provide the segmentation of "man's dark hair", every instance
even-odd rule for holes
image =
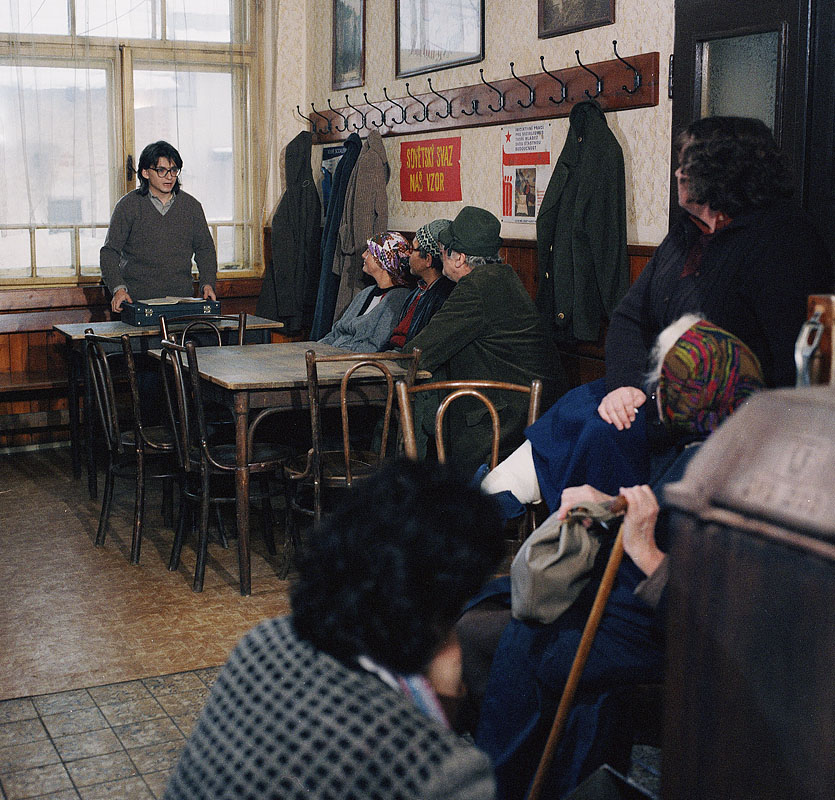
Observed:
[[[433,464],[396,460],[387,463],[374,475],[353,486],[343,503],[312,532],[298,559],[299,576],[290,593],[294,624],[298,634],[329,654],[346,661],[363,654],[401,675],[417,672],[426,665],[453,626],[465,601],[477,592],[505,554],[502,530],[494,501],[466,483],[449,468]]]
[[[715,116],[696,120],[677,136],[676,143],[681,168],[688,181],[688,194],[690,201],[700,205],[706,205],[733,218],[750,211],[765,208],[792,195],[791,178],[777,144],[768,127],[760,120],[752,118]]]
[[[140,155],[137,167],[137,176],[140,182],[140,186],[136,191],[141,195],[147,195],[149,191],[149,180],[142,175],[143,170],[147,170],[156,167],[160,158],[166,158],[181,170],[183,162],[179,152],[170,143],[160,140],[146,146]],[[173,193],[178,193],[181,187],[179,177],[174,182]]]

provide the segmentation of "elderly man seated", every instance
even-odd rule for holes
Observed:
[[[422,352],[421,366],[432,372],[435,378],[463,380],[484,379],[526,384],[537,378],[542,380],[548,397],[554,398],[564,382],[558,358],[545,334],[533,302],[513,269],[502,262],[499,252],[501,244],[499,220],[487,210],[469,206],[461,210],[453,222],[437,235],[443,250],[443,274],[457,284],[442,307],[419,334],[406,344],[405,350],[420,348]],[[485,408],[477,401],[466,398],[450,407],[450,460],[460,469],[470,473],[486,461],[489,453],[491,421]],[[493,393],[501,424],[501,452],[506,453],[522,440],[528,404],[524,394]],[[416,407],[417,426],[426,431],[432,430],[430,419],[434,409]]]
[[[443,304],[455,286],[454,282],[442,274],[443,265],[440,245],[436,236],[450,224],[450,219],[437,219],[419,228],[412,242],[412,248],[409,258],[409,268],[412,275],[417,279],[418,285],[409,296],[404,304],[399,321],[389,341],[389,349],[400,349],[420,332]]]

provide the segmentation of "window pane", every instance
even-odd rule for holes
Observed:
[[[231,38],[230,0],[168,0],[166,7],[167,38],[182,41],[196,41],[229,42]]]
[[[30,235],[28,230],[2,230],[0,234],[0,278],[26,278],[31,277]]]
[[[67,277],[75,274],[72,255],[72,231],[64,229],[57,230],[41,229],[35,232],[36,259],[39,277]]]
[[[76,25],[78,35],[123,38],[160,39],[160,0],[76,0]]]
[[[138,153],[149,143],[162,139],[170,142],[177,148],[183,160],[183,169],[180,179],[184,189],[202,203],[207,218],[214,221],[233,220],[235,207],[235,177],[232,148],[233,138],[232,77],[229,72],[214,72],[190,70],[166,71],[137,70],[134,74],[136,148]]]
[[[87,276],[100,274],[99,257],[99,252],[104,243],[107,231],[106,227],[99,228],[82,228],[79,232],[79,244],[81,263],[81,274]]]
[[[0,171],[4,176],[0,189],[0,219],[7,224],[74,224],[107,220],[110,214],[109,181],[110,154],[108,128],[112,114],[107,101],[106,71],[102,69],[72,69],[61,67],[0,65],[0,126],[4,140],[0,155]]]
[[[67,0],[7,0],[0,4],[0,31],[27,34],[46,34],[65,35],[69,34],[69,20]]]

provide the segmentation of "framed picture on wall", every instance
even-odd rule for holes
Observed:
[[[484,0],[396,0],[396,76],[400,78],[480,61],[484,59]]]
[[[365,30],[365,0],[333,0],[332,41],[332,89],[336,90],[360,86],[364,84],[365,56],[364,50]]]
[[[538,0],[538,38],[546,38],[613,23],[615,19],[615,0]]]

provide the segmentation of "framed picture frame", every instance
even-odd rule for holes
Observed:
[[[615,0],[538,0],[538,38],[547,38],[613,23],[615,19]]]
[[[484,57],[484,0],[396,0],[395,38],[396,42],[396,77],[401,78],[481,61]]]
[[[333,0],[332,29],[332,89],[336,90],[362,86],[365,78],[365,0]]]

